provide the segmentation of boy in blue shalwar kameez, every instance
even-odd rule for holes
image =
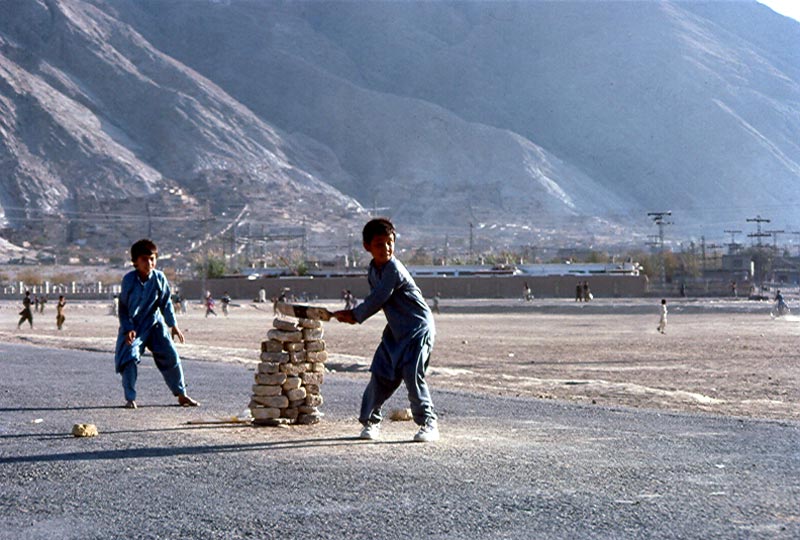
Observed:
[[[371,292],[358,306],[351,310],[338,311],[333,314],[339,321],[352,324],[361,323],[382,309],[388,322],[370,367],[371,379],[363,395],[359,420],[363,426],[360,438],[374,440],[379,438],[382,406],[404,381],[406,386],[414,420],[420,427],[414,438],[418,442],[431,442],[439,439],[437,419],[425,377],[435,337],[435,328],[432,314],[420,291],[405,266],[394,257],[395,229],[390,221],[380,218],[369,221],[363,231],[363,246],[372,256],[368,276]]]
[[[151,351],[155,362],[165,381],[182,406],[196,406],[200,404],[187,395],[181,362],[172,338],[184,343],[184,337],[177,325],[167,278],[163,273],[155,269],[158,253],[157,247],[151,240],[142,239],[131,246],[131,257],[135,270],[125,275],[122,281],[118,314],[120,325],[115,352],[115,369],[121,376],[126,401],[125,408],[137,409],[135,388],[141,355],[146,347]]]

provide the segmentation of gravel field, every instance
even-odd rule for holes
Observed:
[[[0,540],[74,539],[79,540],[138,539],[503,539],[800,538],[800,423],[675,413],[448,390],[441,376],[433,387],[443,439],[435,444],[410,443],[415,427],[409,422],[387,423],[381,443],[355,440],[359,428],[355,416],[367,373],[328,373],[323,388],[325,417],[320,425],[278,429],[231,425],[191,425],[186,422],[234,415],[247,404],[253,374],[252,365],[186,360],[186,374],[194,395],[204,401],[199,408],[178,408],[149,358],[144,359],[138,384],[140,409],[121,409],[121,390],[108,353],[0,343]],[[92,439],[69,436],[73,423],[96,423],[100,434]],[[401,391],[389,407],[404,405]]]
[[[667,335],[657,333],[658,299],[598,299],[586,305],[557,298],[526,303],[516,300],[442,300],[442,313],[436,316],[437,338],[429,381],[434,388],[462,389],[502,396],[525,396],[609,406],[621,405],[665,410],[779,419],[800,419],[800,317],[770,318],[770,304],[739,299],[670,300]],[[202,305],[194,304],[179,320],[188,342],[179,349],[184,358],[220,362],[257,363],[259,346],[273,318],[271,305],[243,302],[232,307],[229,317],[204,318]],[[57,332],[52,297],[44,315],[37,315],[34,329],[16,330],[18,303],[0,302],[0,342],[29,344],[112,353],[118,322],[109,313],[108,303],[69,303],[65,330]],[[385,322],[380,314],[358,327],[328,322],[325,337],[331,357],[330,367],[338,371],[363,371],[367,367]],[[321,303],[335,309],[340,303]]]

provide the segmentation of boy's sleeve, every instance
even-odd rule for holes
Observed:
[[[401,279],[397,266],[392,263],[388,263],[384,268],[380,279],[375,285],[368,296],[357,307],[353,309],[353,314],[356,321],[361,323],[379,311],[389,299],[399,284]]]
[[[118,316],[120,324],[120,329],[122,333],[127,333],[132,330],[135,330],[135,326],[129,312],[129,307],[128,303],[131,290],[130,281],[123,278],[121,289],[118,299]]]
[[[165,276],[162,276],[163,281],[162,294],[159,302],[159,306],[163,314],[166,325],[171,328],[176,326],[177,324],[174,308],[171,298],[171,293],[169,283]]]

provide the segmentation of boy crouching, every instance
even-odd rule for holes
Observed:
[[[115,354],[115,369],[121,376],[126,401],[125,408],[136,409],[136,384],[141,356],[146,346],[151,352],[156,365],[173,394],[178,397],[178,404],[184,406],[196,406],[200,404],[187,395],[181,361],[170,335],[183,344],[184,336],[177,325],[167,278],[163,273],[155,269],[158,255],[157,246],[150,239],[136,241],[131,248],[131,258],[135,269],[124,276],[119,297],[119,316],[120,325]]]

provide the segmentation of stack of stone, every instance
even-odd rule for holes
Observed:
[[[322,414],[319,409],[323,402],[320,392],[327,356],[323,335],[322,323],[318,320],[302,319],[296,321],[277,318],[273,321],[273,328],[268,331],[267,340],[262,342],[260,362],[257,369],[250,406],[254,424],[275,426],[293,423],[302,424],[314,424],[320,421]]]

